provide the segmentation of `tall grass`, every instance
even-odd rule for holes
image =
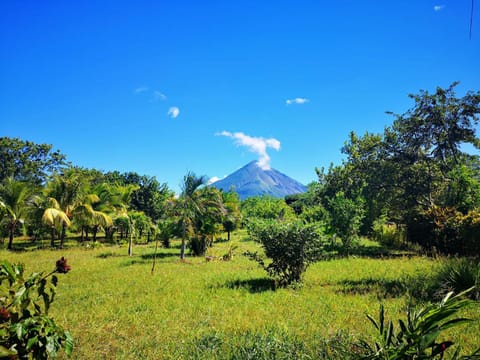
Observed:
[[[242,255],[247,250],[259,250],[258,244],[246,240],[244,232],[234,234],[232,242],[237,246],[232,261],[207,261],[203,258],[187,258],[185,262],[179,261],[178,243],[172,242],[173,248],[160,250],[154,275],[150,272],[154,249],[153,245],[136,245],[133,257],[128,257],[126,247],[106,246],[91,248],[70,248],[62,250],[40,250],[33,252],[12,252],[0,251],[0,258],[25,264],[28,271],[48,271],[59,256],[65,256],[74,269],[66,276],[62,277],[51,313],[58,322],[71,331],[75,340],[74,359],[130,359],[134,358],[157,359],[199,358],[242,358],[240,348],[249,354],[258,350],[268,354],[307,356],[319,358],[335,353],[325,345],[341,336],[348,339],[373,335],[371,327],[366,321],[365,313],[376,313],[379,300],[392,317],[401,317],[410,303],[408,292],[402,280],[420,274],[432,274],[439,262],[423,257],[361,258],[338,259],[315,263],[306,272],[303,286],[297,289],[284,289],[272,290],[271,281],[262,269]],[[476,322],[453,335],[460,344],[471,350],[480,343],[480,325]],[[231,243],[221,242],[208,251],[210,256],[219,257],[227,253]],[[480,318],[480,309],[469,309],[469,317]]]

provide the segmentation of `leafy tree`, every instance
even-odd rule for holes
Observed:
[[[55,232],[58,231],[63,233],[66,227],[70,226],[71,222],[69,217],[65,212],[61,210],[60,206],[56,199],[52,198],[47,199],[49,206],[47,206],[43,213],[42,220],[45,224],[49,226],[51,230],[51,247],[55,246]],[[63,240],[62,243],[63,246]]]
[[[219,189],[212,187],[203,187],[197,191],[198,198],[197,203],[199,207],[199,211],[193,224],[193,235],[190,240],[189,247],[196,256],[204,255],[208,246],[212,246],[214,235],[220,232],[223,219],[226,213],[222,199],[222,195]]]
[[[75,208],[80,205],[82,197],[87,191],[87,184],[84,178],[73,168],[69,168],[61,174],[56,175],[46,184],[45,193],[52,207],[46,209],[44,215],[44,221],[53,225],[55,223],[55,219],[59,221],[62,216],[61,213],[65,214],[70,221],[73,217]],[[63,247],[66,234],[66,229],[70,224],[70,222],[64,221],[60,221],[61,228],[60,233],[60,246]],[[52,246],[54,246],[54,240],[52,237]]]
[[[365,216],[362,221],[361,232],[365,234],[369,233],[375,220],[385,215],[389,221],[406,224],[409,241],[422,243],[425,233],[419,229],[418,224],[427,218],[433,207],[453,207],[465,214],[479,206],[480,167],[478,157],[470,155],[462,151],[461,145],[467,143],[478,147],[480,142],[475,133],[480,111],[480,93],[468,92],[464,97],[457,97],[454,91],[456,82],[446,89],[437,88],[435,93],[431,94],[425,91],[410,96],[415,102],[414,107],[402,115],[396,115],[392,126],[386,128],[383,134],[366,134],[361,137],[352,132],[342,151],[347,157],[340,166],[331,167],[327,172],[316,170],[319,177],[319,203],[328,208],[328,201],[341,191],[349,199],[363,198],[364,202]],[[434,236],[428,246],[433,246],[435,242]]]
[[[295,219],[295,213],[286,203],[284,199],[267,196],[260,197],[253,197],[245,199],[241,203],[241,211],[244,219],[251,219],[255,218],[266,219],[287,220],[291,220]]]
[[[176,203],[175,210],[179,218],[179,222],[181,227],[181,252],[180,257],[182,260],[185,258],[186,240],[191,236],[194,231],[194,225],[197,218],[201,215],[202,209],[201,200],[198,191],[200,187],[206,184],[206,179],[204,176],[198,177],[192,172],[188,172],[184,177],[181,187],[181,193]]]
[[[266,256],[272,261],[267,265],[264,260],[256,253],[249,253],[250,257],[257,261],[276,281],[277,285],[282,286],[286,286],[299,281],[310,263],[317,259],[321,253],[322,247],[322,237],[318,227],[314,224],[304,224],[298,221],[294,222],[277,222],[273,220],[258,220],[249,224],[248,229],[250,235],[254,239],[262,244]]]
[[[52,151],[52,145],[44,144],[39,144],[29,141],[25,141],[17,138],[1,137],[0,140],[0,183],[9,178],[20,181],[27,181],[38,185],[43,184],[50,174],[60,170],[66,165],[65,156],[58,151]]]
[[[348,255],[348,252],[353,242],[358,236],[362,219],[364,215],[363,202],[360,198],[354,200],[347,198],[343,192],[338,192],[334,198],[330,199],[329,204],[331,221],[331,225],[334,230],[340,237],[342,241],[344,249]]]
[[[32,185],[23,181],[19,181],[12,178],[6,178],[0,188],[0,209],[2,207],[8,230],[9,238],[7,247],[10,251],[13,247],[13,242],[16,231],[19,225],[23,225],[29,210],[29,201],[32,195]]]
[[[222,222],[223,228],[227,233],[227,238],[230,242],[230,234],[241,225],[242,215],[240,211],[240,199],[237,192],[232,191],[228,192],[222,193],[223,202],[226,212],[223,218]]]

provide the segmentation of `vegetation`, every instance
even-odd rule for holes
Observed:
[[[240,201],[237,194],[206,186],[206,179],[189,172],[184,176],[179,196],[152,177],[131,172],[123,173],[79,168],[67,163],[65,156],[48,145],[0,137],[0,237],[9,239],[2,257],[36,267],[51,261],[57,247],[80,264],[81,276],[68,276],[56,315],[63,319],[79,341],[78,358],[88,358],[88,354],[118,358],[357,358],[407,357],[405,344],[416,349],[418,358],[443,357],[444,336],[452,337],[472,353],[480,342],[477,321],[465,332],[432,322],[438,331],[412,338],[433,314],[454,315],[449,309],[478,319],[478,303],[467,309],[459,298],[448,295],[439,309],[430,303],[452,291],[458,293],[476,285],[468,294],[474,302],[478,300],[480,239],[480,158],[462,150],[465,143],[480,147],[475,131],[480,113],[480,92],[457,97],[454,84],[447,88],[411,95],[415,106],[402,115],[394,115],[394,122],[382,133],[359,136],[352,131],[342,150],[346,157],[342,164],[317,170],[318,180],[308,186],[308,192],[281,199],[258,197]],[[70,336],[49,317],[37,318],[47,332],[37,333],[38,327],[21,329],[15,322],[33,314],[28,307],[35,307],[35,316],[46,316],[57,283],[53,275],[50,284],[41,273],[24,279],[21,265],[6,265],[4,272],[16,274],[9,286],[24,283],[25,290],[5,290],[8,296],[0,296],[1,301],[27,302],[21,316],[12,316],[9,309],[2,310],[1,336],[4,353],[15,351],[21,356],[55,354],[61,346],[70,352]],[[383,322],[383,309],[377,326],[382,340],[375,344],[365,339],[358,354],[358,334],[373,335],[359,320],[362,310],[371,311],[379,299],[396,315],[416,304],[424,307],[420,313],[412,312],[393,337]],[[257,260],[271,277],[264,277],[241,253]],[[35,256],[13,250],[37,250]],[[444,260],[443,255],[459,257]],[[302,281],[304,286],[289,287]],[[226,231],[226,241],[220,237]],[[96,310],[76,311],[80,308]]]
[[[300,282],[302,276],[310,263],[319,258],[322,250],[322,238],[320,231],[316,225],[305,225],[300,222],[286,223],[288,222],[279,223],[271,220],[269,221],[260,221],[251,223],[249,227],[249,233],[252,238],[262,244],[266,256],[271,259],[271,263],[266,264],[264,259],[256,253],[251,253],[248,255],[258,262],[267,272],[271,276],[276,280],[276,284],[280,286],[287,286],[291,284]]]
[[[419,294],[422,287],[432,286],[425,278],[434,278],[442,264],[437,260],[421,256],[395,256],[376,258],[377,247],[361,245],[353,250],[349,258],[337,258],[310,264],[303,276],[303,287],[275,289],[273,280],[269,279],[264,271],[242,254],[247,251],[261,253],[261,244],[245,240],[246,232],[242,230],[233,233],[231,242],[237,246],[232,261],[207,261],[203,258],[187,257],[183,263],[178,258],[181,241],[173,238],[170,249],[159,248],[155,273],[151,275],[154,247],[154,243],[138,245],[133,256],[127,257],[126,245],[78,246],[68,240],[61,253],[72,262],[73,270],[59,282],[54,304],[49,311],[49,315],[71,332],[75,342],[74,359],[109,358],[124,359],[139,358],[162,359],[195,358],[212,359],[247,358],[247,354],[264,353],[266,358],[273,358],[273,354],[297,354],[299,358],[328,359],[346,359],[337,353],[344,347],[351,350],[359,338],[373,343],[377,332],[365,319],[365,313],[376,314],[381,301],[390,318],[403,318],[412,301],[410,290],[415,285]],[[477,304],[460,311],[460,316],[477,320],[461,327],[448,329],[446,336],[463,349],[462,354],[471,354],[480,345],[480,309]],[[1,251],[0,256],[14,263],[23,263],[27,269],[48,269],[58,257],[58,250],[45,249],[35,251],[15,252]],[[209,250],[212,257],[219,258],[228,251],[230,243],[220,242]]]
[[[369,314],[368,317],[378,332],[379,341],[371,345],[365,340],[360,341],[359,359],[387,359],[392,360],[425,359],[443,359],[447,351],[455,344],[451,341],[443,339],[439,342],[439,338],[447,329],[468,323],[472,319],[457,317],[452,319],[452,315],[457,315],[458,311],[472,304],[469,300],[464,298],[465,293],[461,293],[455,296],[450,291],[439,304],[431,304],[419,310],[408,309],[406,320],[398,320],[398,328],[395,328],[392,321],[385,322],[384,306],[380,307],[379,319],[377,323]],[[465,359],[480,358],[480,347],[470,356],[461,357]],[[454,353],[452,359],[458,359],[460,351],[458,348]]]
[[[55,273],[67,273],[72,269],[63,256],[56,264],[55,270],[49,274],[39,273],[34,273],[26,277],[24,273],[24,267],[4,261],[0,264],[0,358],[39,359],[45,359],[55,356],[62,347],[69,356],[73,349],[73,340],[69,332],[64,330],[48,313],[55,296],[58,280]]]

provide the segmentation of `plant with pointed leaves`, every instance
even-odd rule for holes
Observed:
[[[46,275],[41,272],[25,276],[23,266],[3,261],[0,265],[0,359],[45,359],[56,356],[61,347],[68,356],[73,352],[73,340],[71,335],[59,325],[47,314],[54,299],[58,280],[56,273],[68,273],[72,268],[63,257],[56,262],[54,270]]]
[[[453,292],[448,293],[439,304],[431,304],[419,310],[408,309],[406,321],[399,320],[396,330],[392,321],[386,322],[383,305],[381,304],[378,322],[369,315],[367,316],[379,333],[379,339],[373,344],[360,339],[358,359],[384,360],[443,359],[446,352],[454,345],[453,341],[447,340],[439,341],[440,335],[447,329],[471,322],[471,319],[459,317],[451,318],[460,310],[472,304],[471,300],[465,298],[465,296],[472,288],[453,297]],[[466,356],[460,356],[460,348],[457,348],[450,359],[480,359],[480,348],[470,355]]]

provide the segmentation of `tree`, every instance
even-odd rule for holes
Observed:
[[[0,183],[10,177],[15,180],[26,181],[39,185],[44,183],[49,175],[60,170],[66,165],[65,156],[58,151],[52,151],[52,145],[44,144],[37,144],[30,141],[26,141],[16,138],[0,137]]]
[[[276,281],[277,285],[282,286],[286,286],[300,281],[309,264],[318,258],[322,250],[322,240],[320,231],[315,224],[304,224],[298,221],[294,222],[284,222],[280,223],[273,220],[258,220],[249,224],[248,230],[253,239],[261,243],[264,249],[266,256],[272,260],[267,266],[264,260],[256,253],[249,253],[250,257],[258,262]]]
[[[243,218],[246,219],[258,218],[263,219],[290,220],[295,219],[295,214],[291,208],[286,203],[284,199],[280,198],[275,198],[268,196],[264,196],[260,197],[253,197],[245,199],[241,203],[241,210]]]
[[[198,177],[192,172],[188,172],[184,177],[181,186],[181,192],[175,207],[175,211],[178,215],[181,228],[181,252],[180,257],[183,261],[185,257],[186,241],[187,239],[193,231],[194,222],[201,211],[201,208],[197,191],[202,186],[206,184],[206,179],[204,176]]]
[[[222,201],[221,191],[214,187],[203,187],[197,191],[197,203],[199,207],[199,211],[193,224],[193,235],[190,239],[189,243],[189,247],[196,256],[204,255],[208,247],[213,245],[214,236],[220,232],[223,218],[226,214],[226,211]]]
[[[65,170],[62,174],[57,174],[47,184],[45,188],[46,197],[50,199],[49,201],[53,206],[45,210],[44,216],[44,220],[48,223],[51,217],[55,218],[54,213],[58,215],[62,212],[71,220],[73,217],[74,211],[81,203],[83,196],[87,191],[87,185],[86,181],[76,169],[70,168]],[[66,229],[70,224],[71,222],[61,221],[60,240],[60,247],[63,247],[66,234]],[[52,237],[52,246],[54,246],[54,240]],[[48,212],[52,213],[49,216]]]
[[[7,224],[9,236],[9,241],[7,247],[10,251],[13,247],[13,242],[16,230],[19,224],[23,224],[28,213],[29,203],[32,193],[32,186],[26,182],[14,180],[13,178],[6,178],[0,188],[0,206],[3,210]]]
[[[223,203],[226,211],[222,221],[223,228],[227,233],[227,240],[230,241],[230,236],[231,232],[241,225],[242,217],[240,210],[240,199],[237,192],[232,191],[222,193]]]
[[[480,174],[479,158],[462,151],[462,145],[468,143],[479,148],[480,142],[476,135],[476,129],[480,112],[480,92],[468,92],[464,97],[456,97],[454,90],[457,82],[445,89],[439,88],[432,94],[422,90],[416,95],[410,95],[415,103],[413,108],[401,115],[394,114],[395,119],[392,125],[386,128],[383,134],[366,134],[361,137],[352,132],[342,151],[347,157],[340,166],[331,167],[327,173],[317,170],[319,178],[321,203],[327,208],[329,199],[333,199],[341,191],[347,199],[364,199],[365,216],[361,226],[362,233],[367,234],[375,220],[386,215],[387,220],[405,224],[410,242],[422,242],[427,236],[433,240],[426,243],[433,245],[435,236],[434,231],[429,235],[417,226],[421,222],[428,223],[429,214],[435,213],[434,208],[453,207],[465,214],[479,206]]]
[[[64,233],[63,230],[71,224],[70,218],[68,216],[65,212],[61,210],[60,206],[56,199],[50,198],[46,201],[50,204],[46,208],[43,213],[42,220],[45,224],[49,226],[51,230],[51,246],[54,247],[55,245],[55,232],[58,231]],[[61,244],[63,247],[63,240]]]
[[[185,256],[186,241],[194,239],[199,240],[201,244],[206,243],[206,236],[212,236],[216,231],[216,225],[221,222],[221,217],[224,213],[223,205],[220,192],[214,188],[202,188],[206,183],[206,178],[203,176],[198,177],[192,172],[188,172],[184,177],[181,187],[181,193],[174,206],[174,212],[179,220],[178,220],[181,231],[181,237],[182,241],[180,258],[183,260]],[[204,245],[196,246],[192,243],[198,251],[199,255],[205,247]]]
[[[341,238],[344,249],[347,253],[351,247],[352,243],[358,236],[362,219],[364,215],[363,202],[360,198],[354,200],[347,198],[343,192],[338,192],[335,197],[329,200],[329,206],[331,222],[331,226],[336,233]]]

